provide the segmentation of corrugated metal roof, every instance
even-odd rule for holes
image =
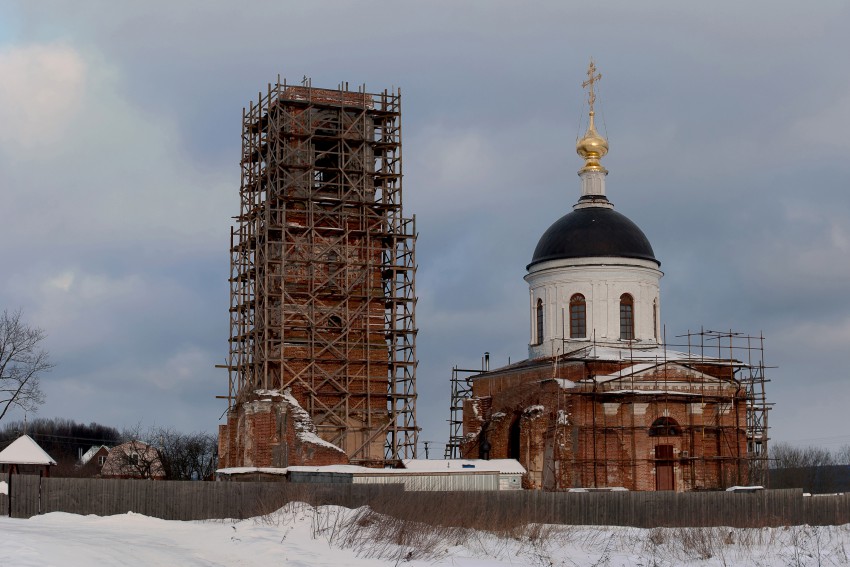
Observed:
[[[515,459],[470,460],[458,459],[406,459],[401,461],[407,470],[421,472],[447,472],[478,471],[497,472],[505,474],[526,474],[526,469]]]
[[[258,472],[284,475],[288,472],[313,473],[339,473],[359,476],[382,475],[438,474],[455,473],[475,473],[496,472],[504,474],[525,474],[526,470],[516,459],[495,459],[491,460],[471,459],[406,459],[402,461],[405,468],[392,469],[388,468],[371,468],[354,465],[300,466],[291,466],[287,468],[272,468],[238,467],[219,469],[215,472],[222,474],[241,474]]]

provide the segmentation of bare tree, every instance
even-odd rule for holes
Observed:
[[[123,442],[119,445],[111,449],[101,470],[101,475],[105,477],[143,478],[164,479],[165,475],[163,464],[158,449],[150,443],[140,440],[144,435],[139,424],[133,428],[127,428],[122,432]]]
[[[133,439],[112,449],[110,455],[115,454],[123,475],[135,478],[165,478],[159,453],[155,447],[137,439]]]
[[[771,446],[771,458],[770,460],[772,468],[781,469],[829,466],[835,464],[835,459],[828,449],[816,446],[798,447],[793,446],[787,443],[777,443]]]
[[[40,386],[40,375],[54,367],[49,361],[47,352],[40,347],[46,335],[41,329],[30,327],[22,321],[21,311],[9,312],[4,310],[0,319],[0,422],[9,410],[15,407],[28,411],[33,411],[44,402],[44,396]]]
[[[806,492],[819,493],[835,492],[841,490],[846,490],[846,483],[843,479],[846,475],[841,465],[845,464],[850,456],[850,448],[846,447],[834,454],[827,449],[815,446],[799,447],[793,446],[787,443],[776,443],[771,446],[770,460],[771,474],[771,488],[803,488]]]
[[[209,433],[201,432],[184,434],[168,428],[159,428],[149,436],[159,442],[158,446],[166,476],[169,480],[202,480],[210,477],[214,474],[217,464],[217,438]]]
[[[835,451],[835,464],[840,465],[850,465],[850,445],[843,445],[842,447]]]
[[[124,476],[147,478],[154,477],[169,480],[204,480],[212,477],[217,467],[217,438],[209,433],[203,432],[185,434],[168,427],[151,427],[144,432],[139,423],[134,427],[125,429],[122,435],[124,443],[111,451],[106,464],[115,463],[115,467]],[[117,476],[111,467],[107,467],[110,475]],[[147,442],[139,441],[146,438]]]

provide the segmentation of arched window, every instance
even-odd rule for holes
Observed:
[[[634,301],[631,295],[627,294],[623,294],[620,299],[620,339],[627,340],[634,340]]]
[[[520,454],[521,446],[521,437],[520,418],[515,416],[509,427],[508,434],[508,444],[507,448],[508,452],[508,458],[519,460],[521,456]]]
[[[328,316],[328,325],[331,330],[338,330],[342,329],[342,320],[339,316],[335,315]]]
[[[657,342],[659,335],[658,312],[658,301],[657,299],[653,301],[653,325],[654,337]]]
[[[660,436],[681,436],[682,432],[681,428],[677,422],[673,418],[667,417],[660,417],[653,422],[649,430],[649,436],[653,437]]]
[[[537,329],[536,342],[539,345],[543,343],[544,336],[543,323],[543,304],[542,299],[537,299],[536,316],[536,325]]]
[[[570,299],[570,305],[569,309],[570,315],[570,338],[584,338],[587,336],[586,327],[586,304],[585,297],[581,294],[574,294]]]

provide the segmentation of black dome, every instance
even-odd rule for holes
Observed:
[[[620,257],[650,260],[660,265],[647,238],[638,226],[625,216],[609,208],[601,207],[588,207],[575,210],[565,215],[548,228],[537,244],[529,268],[535,264],[549,260],[573,258],[596,257]]]

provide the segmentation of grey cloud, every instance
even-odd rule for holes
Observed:
[[[0,151],[0,179],[4,196],[13,195],[15,212],[0,210],[0,258],[10,270],[0,282],[0,305],[17,306],[51,324],[51,348],[60,364],[45,384],[49,401],[43,412],[130,426],[139,419],[190,429],[212,429],[224,405],[212,397],[226,388],[224,372],[211,367],[226,355],[228,226],[237,209],[240,110],[280,72],[296,83],[306,73],[319,86],[364,82],[372,89],[401,85],[404,95],[405,207],[418,216],[419,414],[425,440],[445,441],[450,366],[477,366],[486,349],[499,364],[525,356],[528,337],[527,291],[521,276],[538,238],[577,199],[579,160],[572,151],[584,102],[580,82],[591,54],[604,74],[599,99],[610,142],[608,190],[613,203],[647,232],[664,269],[662,314],[671,336],[700,326],[766,333],[768,360],[777,365],[769,391],[778,404],[771,421],[777,440],[811,439],[843,424],[824,409],[843,367],[845,304],[850,167],[846,159],[850,87],[843,74],[848,8],[838,1],[820,4],[818,9],[786,2],[688,4],[618,2],[590,7],[540,1],[518,11],[513,2],[445,2],[392,6],[379,2],[256,3],[250,12],[235,4],[148,2],[131,5],[97,2],[12,3],[15,46],[58,42],[78,51],[96,75],[84,99],[88,118],[61,149],[25,158]],[[124,302],[61,302],[40,291],[46,282],[70,271],[115,282],[136,281],[141,289]],[[161,388],[153,377],[178,373],[175,360],[184,362],[190,373],[170,390]],[[125,424],[118,406],[136,407]],[[73,334],[97,336],[100,349]]]

